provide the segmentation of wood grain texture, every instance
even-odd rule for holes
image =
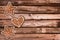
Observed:
[[[14,39],[17,40],[24,38],[23,39],[23,40],[29,39],[29,40],[33,39],[34,40],[34,39],[38,40],[41,39],[50,40],[57,39],[55,40],[60,40],[59,35],[60,37],[60,34],[15,34]],[[5,38],[3,37],[2,35],[0,38],[3,39]],[[26,38],[27,39],[25,39],[25,38]]]
[[[23,11],[33,13],[59,13],[59,10],[58,12],[59,8],[58,7],[54,7],[44,6],[20,6],[16,7],[16,9],[17,11],[15,12],[20,13],[19,11]]]
[[[39,3],[60,3],[60,0],[18,0],[21,1],[28,2]]]
[[[19,39],[24,40],[60,40],[58,39],[52,39],[40,38],[16,38],[18,39],[15,38],[14,40],[21,40]]]
[[[60,0],[0,0],[3,1],[11,1],[15,2],[18,1],[18,3],[27,3],[30,4],[28,3],[32,4],[33,2],[34,4],[38,3],[36,4],[41,3],[60,3]]]
[[[60,14],[15,14],[15,17],[19,17],[21,15],[25,17],[25,19],[39,19],[37,20],[44,19],[60,19]],[[0,19],[11,19],[11,17],[9,16],[5,16],[4,14],[0,14]]]
[[[16,28],[14,29],[15,33],[16,34],[60,34],[60,28]],[[0,34],[2,30],[3,32],[3,28],[0,29]]]
[[[25,21],[21,27],[22,28],[17,28],[15,25],[15,30],[16,32],[14,36],[12,37],[14,38],[10,40],[60,40],[60,0],[1,0],[0,3],[0,40],[6,40],[5,37],[1,34],[1,30],[2,32],[4,28],[4,25],[6,25],[10,27],[13,27],[14,26],[11,22],[12,17],[10,16],[5,16],[4,11],[4,7],[7,5],[8,1],[12,1],[11,2],[14,7],[15,8],[16,8],[14,17],[15,16],[17,18],[21,15],[25,17]]]
[[[27,14],[31,13],[29,14],[33,13],[31,14],[37,13],[35,14],[39,13],[39,14],[43,13],[47,14],[46,13],[50,14],[51,13],[55,13],[53,14],[58,13],[56,14],[60,13],[60,7],[56,7],[44,6],[14,6],[15,10],[15,13],[21,13],[19,14],[24,13],[24,14],[29,13]],[[0,9],[1,13],[4,13],[4,7],[6,6],[0,6]]]
[[[32,20],[28,21],[30,20],[26,21],[25,21],[22,26],[23,27],[58,27],[57,23],[58,25],[58,22],[60,22],[59,20],[44,20],[38,21]],[[6,21],[5,24],[9,26],[14,26],[11,22],[10,20],[0,20],[0,23],[2,27],[4,25],[4,21]]]
[[[35,5],[33,6],[60,6],[60,0],[1,0],[0,3],[0,5],[4,6],[7,5],[8,1],[11,1],[13,5],[17,6],[26,5],[27,7],[27,5],[31,6]]]
[[[51,34],[49,33],[54,34],[52,33],[59,34],[60,32],[60,28],[16,28],[16,34],[40,34],[38,33],[42,34],[40,33],[44,34],[42,33]]]
[[[60,34],[15,34],[14,38],[23,38],[21,37],[27,38],[25,37],[30,38],[30,37],[35,38],[41,38],[39,37],[43,38],[41,37],[46,38],[48,37],[49,39],[56,36],[58,36],[59,38]],[[5,38],[1,35],[0,34],[1,37],[0,38]],[[51,38],[49,38],[49,37],[50,37]]]

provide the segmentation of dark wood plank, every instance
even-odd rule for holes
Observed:
[[[15,34],[60,34],[60,28],[15,28],[15,31],[14,29]],[[5,30],[2,28],[0,28],[0,33],[1,35],[1,31]]]
[[[11,3],[15,6],[23,6],[21,5],[29,6],[53,6],[57,7],[60,6],[59,3],[60,5],[60,1],[58,2],[59,1],[53,2],[52,2],[49,0],[50,1],[44,0],[46,1],[43,0],[39,1],[41,0],[37,1],[33,0],[35,1],[16,1]]]
[[[1,3],[2,4],[7,4],[3,2],[3,1],[9,1],[14,2],[15,5],[44,5],[40,3],[42,3],[46,4],[53,3],[60,3],[60,0],[0,0],[2,1]]]
[[[60,28],[16,28],[16,33],[19,34],[40,34],[38,33],[42,34],[40,33],[44,34],[42,33],[48,34],[46,33],[51,34],[49,33],[54,34],[52,33],[59,34],[60,32]]]

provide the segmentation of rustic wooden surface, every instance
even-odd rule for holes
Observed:
[[[15,17],[19,18],[18,17],[18,16],[23,15],[25,17],[25,21],[21,27],[22,28],[18,28],[15,26],[16,27],[15,31],[16,29],[15,37],[14,35],[13,39],[10,40],[60,40],[60,0],[10,0],[15,9]],[[0,0],[0,40],[6,40],[2,34],[1,36],[1,30],[2,32],[4,28],[4,21],[6,21],[6,23],[5,24],[9,26],[9,27],[13,27],[14,26],[11,22],[11,17],[9,16],[5,16],[4,11],[4,7],[7,5],[8,1],[9,0]]]
[[[54,28],[53,27],[57,28],[58,26],[58,22],[60,22],[60,20],[25,20],[25,21],[22,26],[23,27],[33,27],[37,28],[36,27],[42,28],[45,27],[43,28],[48,27]],[[11,20],[7,20],[5,19],[3,20],[4,19],[0,20],[0,24],[1,22],[0,26],[1,25],[3,25],[4,21],[6,21],[5,25],[6,24],[9,26],[14,26],[11,22]],[[27,25],[27,23],[28,23],[28,24]]]

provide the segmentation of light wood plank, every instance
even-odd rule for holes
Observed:
[[[29,14],[34,13],[49,13],[47,14],[54,13],[58,13],[56,14],[60,13],[59,10],[59,9],[60,8],[56,7],[44,6],[39,6],[41,7],[37,6],[14,6],[15,10],[15,13],[25,13],[23,14],[27,13],[31,13]],[[4,13],[4,6],[0,6],[0,10]]]
[[[57,25],[59,21],[60,20],[43,20],[39,21],[31,20],[29,21],[25,21],[22,26],[23,27],[57,27],[59,25]],[[2,27],[4,23],[4,21],[6,21],[5,24],[9,26],[14,26],[11,22],[10,20],[1,20],[0,23]]]
[[[58,38],[60,35],[60,34],[15,34],[14,38],[23,38],[21,37],[26,38],[26,37],[29,38],[31,37],[32,38],[45,38],[49,39],[52,38],[50,39],[54,38]],[[5,38],[1,35],[0,34],[1,37],[0,38]]]
[[[41,7],[36,7],[36,6],[18,6],[16,9],[17,11],[14,12],[20,13],[21,11],[24,11],[22,13],[27,13],[28,12],[28,13],[59,13],[58,9],[59,10],[58,7],[41,6]],[[25,12],[24,12],[25,11]]]
[[[15,34],[14,38],[12,39],[19,40],[20,39],[25,40],[26,38],[26,40],[30,39],[31,40],[31,39],[36,40],[40,40],[40,39],[44,40],[42,39],[47,40],[54,40],[52,39],[60,40],[60,34]],[[4,39],[5,38],[1,35],[0,39]]]
[[[60,0],[27,0],[29,1],[25,0],[21,0],[23,1],[31,2],[36,3],[60,3]],[[20,1],[20,0],[19,0],[19,1]]]
[[[20,15],[24,16],[26,20],[29,19],[39,19],[37,20],[46,19],[60,19],[60,14],[15,14],[15,17],[19,17]],[[4,14],[0,14],[0,19],[11,19],[11,17],[7,15],[6,17]]]
[[[11,40],[52,40],[54,39],[49,39],[43,38],[45,39],[41,38],[13,38]],[[2,40],[7,40],[4,38],[0,38]],[[7,39],[9,40],[11,39]],[[56,40],[57,40],[57,39],[56,38]]]

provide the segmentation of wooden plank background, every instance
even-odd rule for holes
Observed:
[[[14,16],[18,18],[18,16],[23,15],[25,17],[25,21],[21,27],[22,28],[17,28],[16,26],[16,30],[15,28],[16,32],[15,35],[12,40],[60,40],[60,0],[11,0],[7,1],[9,0],[0,0],[0,40],[5,40],[4,36],[2,35],[1,34],[1,30],[2,32],[4,28],[4,21],[6,21],[6,23],[5,24],[9,26],[9,27],[13,27],[14,26],[11,22],[11,17],[9,16],[5,16],[4,12],[4,8],[7,4],[9,1],[11,1],[11,2],[14,7],[15,9],[16,7],[15,14]]]

